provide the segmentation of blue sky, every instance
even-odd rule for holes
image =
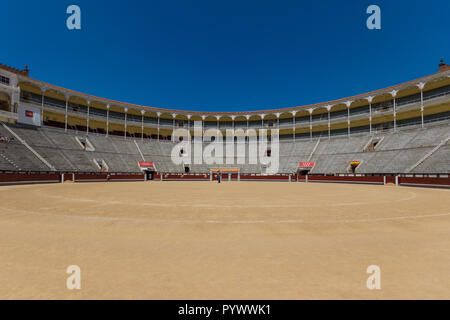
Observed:
[[[439,59],[443,57],[450,62],[450,23],[448,19],[450,4],[449,0],[341,1],[282,1],[210,0],[120,1],[114,0],[30,1],[17,0],[3,2],[1,11],[2,49],[0,53],[0,62],[21,68],[28,63],[33,78],[79,91],[107,98],[150,106],[202,111],[245,111],[296,106],[336,99],[381,88],[436,72]],[[80,5],[82,15],[82,30],[70,32],[66,27],[66,8],[72,4]],[[371,3],[381,7],[382,30],[368,30],[366,26],[366,9]]]

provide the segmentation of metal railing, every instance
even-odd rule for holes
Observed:
[[[249,128],[256,129],[273,129],[277,128],[284,129],[293,129],[294,122],[288,123],[281,123],[278,125],[275,119],[270,127],[267,122],[262,126],[260,121],[249,122]],[[396,104],[396,112],[404,111],[416,108],[420,108],[420,98]],[[440,93],[424,97],[424,107],[444,100],[439,98],[450,96],[450,91]],[[44,108],[56,111],[65,111],[65,105],[61,105],[50,101],[44,101]],[[358,120],[369,117],[369,109],[365,112],[352,113],[350,108],[350,121]],[[373,118],[393,113],[393,106],[383,110],[373,110],[372,116]],[[346,114],[335,116],[331,112],[330,123],[333,124],[346,121],[348,117]],[[86,117],[88,111],[74,111],[70,106],[68,109],[68,115],[82,117]],[[109,122],[122,125],[125,123],[124,118],[109,114]],[[106,121],[107,116],[93,111],[89,113],[89,118],[104,121]],[[328,120],[327,113],[319,120],[316,119],[312,121],[312,126],[328,124]],[[309,119],[302,121],[295,121],[295,128],[309,128],[310,124]],[[149,121],[144,118],[144,128],[157,128],[157,120],[153,121]],[[41,106],[43,102],[36,98],[25,98],[21,97],[21,101],[34,103]],[[141,127],[143,122],[129,117],[126,124]],[[160,122],[159,128],[166,129],[173,129],[173,123]],[[204,129],[214,129],[218,127],[216,126],[209,124],[204,126]],[[219,129],[231,129],[233,126],[220,126]],[[246,129],[247,125],[234,126],[237,128]],[[176,124],[174,128],[180,128]],[[187,129],[187,125],[182,127]]]

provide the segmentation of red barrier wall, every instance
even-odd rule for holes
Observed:
[[[60,182],[61,177],[61,173],[51,173],[5,172],[0,172],[0,183],[6,184],[9,183],[39,183]],[[312,182],[331,182],[354,183],[363,183],[384,184],[384,176],[335,176],[309,175],[308,180]],[[429,186],[439,186],[450,187],[450,177],[447,176],[443,177],[405,177],[399,176],[399,185],[406,185]],[[239,177],[244,181],[289,181],[289,175],[246,175],[244,174]],[[117,173],[110,173],[110,181],[145,181],[145,175],[138,173],[125,173],[121,174]],[[163,176],[163,180],[186,180],[209,181],[210,174],[203,175],[185,174],[183,175],[169,174]],[[90,181],[106,181],[108,173],[75,173],[75,181],[87,182]],[[64,173],[64,181],[72,181],[72,173]],[[386,183],[395,183],[395,176],[386,176]],[[162,176],[156,172],[153,179],[159,180]],[[228,181],[228,174],[222,175],[223,181]],[[237,181],[237,174],[232,174],[232,181]],[[305,176],[299,176],[299,181],[305,181]],[[296,181],[296,175],[292,175],[292,181]]]
[[[175,180],[198,180],[209,181],[210,177],[209,174],[203,175],[183,174],[185,175],[168,174],[164,174],[163,176],[163,180],[168,180],[166,181]]]
[[[308,181],[322,181],[349,182],[370,183],[374,183],[383,184],[384,182],[384,177],[382,176],[327,176],[313,175],[309,175],[308,177]],[[300,177],[299,175],[299,179],[302,181],[306,178],[304,177]],[[394,182],[394,177],[392,177]]]
[[[243,180],[253,180],[257,181],[262,180],[278,180],[287,181],[289,180],[289,176],[281,175],[259,175],[255,176],[249,175],[241,175],[240,179]]]
[[[81,181],[106,181],[107,179],[107,175],[105,174],[100,173],[96,174],[75,173],[75,180],[76,182]]]
[[[443,178],[439,177],[399,177],[399,184],[410,185],[426,185],[445,186],[450,186],[450,177]]]
[[[24,172],[22,173],[0,173],[0,183],[24,183],[33,182],[37,183],[42,182],[46,183],[51,182],[60,182],[61,177],[59,173],[28,173]]]
[[[75,181],[86,181],[84,182],[93,181],[107,181],[107,179],[108,173],[75,173]],[[130,180],[143,181],[145,178],[144,174],[117,174],[111,173],[110,176],[110,181]]]
[[[145,175],[143,174],[114,174],[112,175],[111,176],[111,181],[127,180],[131,180],[144,181],[145,179]]]

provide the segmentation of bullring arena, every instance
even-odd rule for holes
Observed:
[[[272,110],[213,113],[156,108],[115,101],[67,89],[31,78],[27,66],[23,71],[0,63],[0,299],[450,299],[450,66],[441,61],[438,72],[394,86],[342,99],[311,105]],[[192,139],[205,152],[222,137],[228,138],[228,145],[219,145],[210,155],[217,163],[196,163],[190,148]],[[70,266],[79,266],[81,288],[69,288],[67,271]],[[374,265],[379,271],[378,281],[367,282]],[[267,161],[278,166],[276,172],[271,171]],[[266,135],[272,139],[264,145]]]
[[[0,299],[42,299],[270,299],[450,299],[450,198],[448,189],[343,184],[264,182],[163,182],[68,183],[0,187],[0,235],[2,267],[0,273]],[[65,286],[67,265],[79,265],[82,272],[82,290],[68,291]],[[382,273],[382,290],[371,291],[366,288],[366,267],[374,264],[380,266]]]

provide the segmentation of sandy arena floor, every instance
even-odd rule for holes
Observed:
[[[0,299],[282,299],[450,299],[450,190],[366,185],[247,182],[226,182],[219,185],[215,182],[134,182],[130,183],[71,183],[51,185],[0,186]],[[66,268],[70,265],[80,265],[82,289],[70,291],[66,287]],[[381,269],[381,290],[367,290],[368,265],[378,265]]]

